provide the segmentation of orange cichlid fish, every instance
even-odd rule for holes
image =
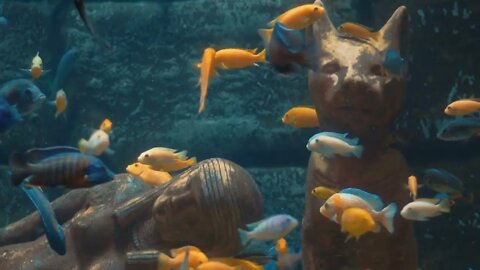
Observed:
[[[136,162],[138,163],[134,163],[127,166],[126,171],[131,174],[135,175],[141,178],[143,181],[152,186],[160,185],[169,181],[172,177],[168,172],[160,171],[153,170],[150,165],[146,165],[141,163]]]
[[[260,62],[265,63],[266,61],[265,56],[266,58],[266,50],[263,50],[257,54],[255,54],[257,49],[248,50],[248,49],[227,48],[220,50],[215,53],[215,67],[225,69],[238,69],[247,67],[256,64],[256,62]]]
[[[348,208],[343,212],[340,223],[341,227],[341,231],[348,233],[346,241],[353,237],[357,240],[364,234],[371,231],[374,232],[379,232],[380,228],[375,222],[371,215],[367,210],[360,208]]]
[[[288,28],[293,29],[301,30],[311,25],[322,16],[325,12],[324,8],[318,5],[312,4],[306,4],[291,9],[282,14],[275,19],[268,23],[272,28],[276,23],[280,23]],[[258,32],[262,39],[265,47],[268,48],[269,46],[273,31],[273,28],[267,29],[259,29]]]
[[[205,107],[205,102],[207,94],[208,88],[209,79],[215,75],[215,57],[216,51],[212,48],[205,48],[200,65],[200,76],[199,83],[201,88],[200,103],[198,112],[199,114],[204,111]]]
[[[234,258],[226,257],[224,258],[212,258],[208,261],[213,262],[218,262],[231,266],[236,266],[240,268],[240,269],[249,270],[264,270],[263,266],[257,264],[253,262],[248,260]]]
[[[107,133],[110,133],[112,129],[112,125],[113,125],[110,119],[106,118],[101,124],[99,128],[101,130],[102,130]]]
[[[61,89],[57,91],[55,101],[52,101],[51,104],[55,105],[56,109],[55,118],[56,118],[66,110],[67,106],[68,103],[66,94],[63,89]]]
[[[239,270],[244,269],[240,266],[232,266],[219,262],[214,261],[210,261],[200,265],[195,269],[198,270]]]
[[[84,139],[80,139],[78,143],[78,147],[81,153],[83,153],[95,155],[99,156],[100,155],[104,152],[108,150],[110,142],[109,139],[109,135],[104,131],[99,129],[99,130],[94,131],[89,138],[88,141]]]
[[[325,200],[327,200],[333,195],[339,192],[339,190],[338,189],[334,189],[323,186],[318,186],[312,190],[312,195],[313,195],[318,198]]]
[[[319,126],[316,110],[314,108],[304,107],[294,107],[287,111],[282,118],[282,122],[287,125],[297,128],[313,128]]]
[[[33,58],[32,60],[30,69],[23,69],[21,70],[27,71],[31,74],[32,78],[37,79],[41,77],[41,76],[49,71],[43,71],[43,62],[40,56],[38,51],[37,53]]]
[[[366,40],[372,40],[376,42],[378,41],[379,37],[379,32],[373,32],[367,27],[360,24],[349,22],[341,24],[338,29],[339,31],[352,37],[354,37]]]
[[[157,259],[157,269],[160,270],[173,270],[171,269],[179,270],[187,255],[188,250],[188,265],[189,267],[197,269],[198,266],[208,261],[208,257],[202,252],[198,248],[191,246],[186,246],[181,248],[175,249],[170,250],[172,257],[169,256],[163,253],[160,253]]]
[[[410,196],[412,196],[413,200],[416,200],[417,196],[418,185],[416,177],[413,175],[408,177],[408,188],[410,192]]]
[[[480,110],[480,99],[474,98],[470,99],[464,99],[455,101],[450,104],[445,108],[444,113],[451,116],[461,116],[470,114]]]
[[[151,165],[153,169],[166,171],[167,172],[171,172],[181,170],[191,166],[196,163],[196,157],[187,158],[187,151],[179,151],[175,149],[171,149],[162,147],[155,147],[144,152],[137,158],[138,162],[149,165]]]
[[[288,251],[288,246],[287,241],[283,238],[281,238],[276,241],[276,246],[275,248],[278,254],[286,254]]]

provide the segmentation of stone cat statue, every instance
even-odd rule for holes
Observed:
[[[411,270],[417,269],[417,252],[412,223],[400,217],[398,213],[404,205],[410,201],[408,190],[404,187],[407,181],[409,170],[402,154],[390,146],[391,138],[390,131],[393,121],[400,109],[405,94],[405,73],[396,76],[386,73],[382,62],[388,49],[395,49],[406,59],[406,50],[405,46],[408,29],[408,22],[406,8],[402,6],[397,9],[385,25],[379,30],[377,41],[373,42],[342,34],[332,24],[327,13],[316,22],[307,31],[307,41],[319,48],[317,60],[318,68],[308,74],[310,94],[317,112],[321,130],[348,133],[350,137],[358,137],[365,150],[360,159],[337,156],[327,159],[316,153],[312,154],[309,163],[306,184],[306,206],[303,224],[303,248],[304,270],[332,269]],[[395,230],[393,235],[384,230],[379,233],[369,233],[361,237],[357,242],[353,240],[345,242],[346,235],[340,232],[339,225],[322,216],[318,211],[324,201],[311,195],[312,189],[320,185],[341,189],[347,187],[355,187],[379,195],[386,204],[394,202],[398,205],[398,211],[394,221]],[[323,6],[321,0],[314,2]]]

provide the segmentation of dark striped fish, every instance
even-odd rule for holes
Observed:
[[[110,181],[114,178],[114,174],[105,166],[101,160],[94,156],[80,153],[77,148],[65,147],[50,147],[52,148],[34,149],[27,151],[26,156],[19,153],[13,153],[10,158],[9,164],[12,172],[11,180],[14,185],[19,185],[28,177],[27,184],[42,186],[63,186],[71,188],[77,188],[88,187]]]

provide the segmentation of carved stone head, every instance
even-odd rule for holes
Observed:
[[[401,106],[404,97],[405,85],[405,75],[396,76],[389,74],[385,70],[383,63],[387,49],[393,49],[399,52],[405,60],[406,49],[402,45],[407,28],[407,16],[405,7],[399,7],[388,21],[378,32],[377,41],[373,42],[343,34],[334,27],[328,16],[327,12],[307,30],[307,42],[319,48],[317,63],[318,68],[309,72],[309,90],[319,117],[320,129],[339,132],[348,132],[351,136],[360,137],[362,144],[367,148],[377,148],[386,143],[390,127]],[[318,0],[314,3],[324,6],[322,1]]]

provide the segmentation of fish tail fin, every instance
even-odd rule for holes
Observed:
[[[266,49],[264,49],[256,55],[258,57],[258,61],[261,62],[265,63],[267,62],[266,57]]]
[[[249,244],[250,240],[249,232],[242,229],[238,229],[238,231],[240,239],[242,246],[245,246]]]
[[[198,114],[200,114],[204,111],[205,107],[205,99],[206,98],[202,97],[201,96],[200,103],[198,111]]]
[[[190,158],[187,160],[186,160],[189,164],[190,166],[196,164],[197,162],[197,161],[196,157],[192,157]]]
[[[78,147],[81,153],[86,153],[87,151],[88,145],[88,141],[82,138],[83,139],[80,139],[78,143]]]
[[[353,153],[355,157],[360,158],[362,156],[364,148],[362,147],[364,146],[358,145],[360,146],[356,146]]]
[[[184,151],[177,152],[176,154],[178,158],[182,160],[186,160],[187,158],[188,151],[186,150],[182,150]]]
[[[381,218],[379,222],[384,226],[389,233],[393,233],[394,231],[394,225],[393,220],[394,222],[394,217],[397,211],[397,206],[395,203],[391,203],[381,211]]]
[[[259,28],[258,33],[262,39],[263,43],[265,48],[268,48],[270,43],[273,31],[273,29],[260,29]]]
[[[11,181],[13,185],[17,186],[21,184],[24,179],[30,175],[30,169],[26,159],[25,159],[23,155],[17,152],[14,152],[10,157],[9,162],[9,166],[11,170]]]
[[[450,211],[450,204],[449,199],[445,199],[441,201],[438,205],[440,211],[444,213],[449,213]]]

